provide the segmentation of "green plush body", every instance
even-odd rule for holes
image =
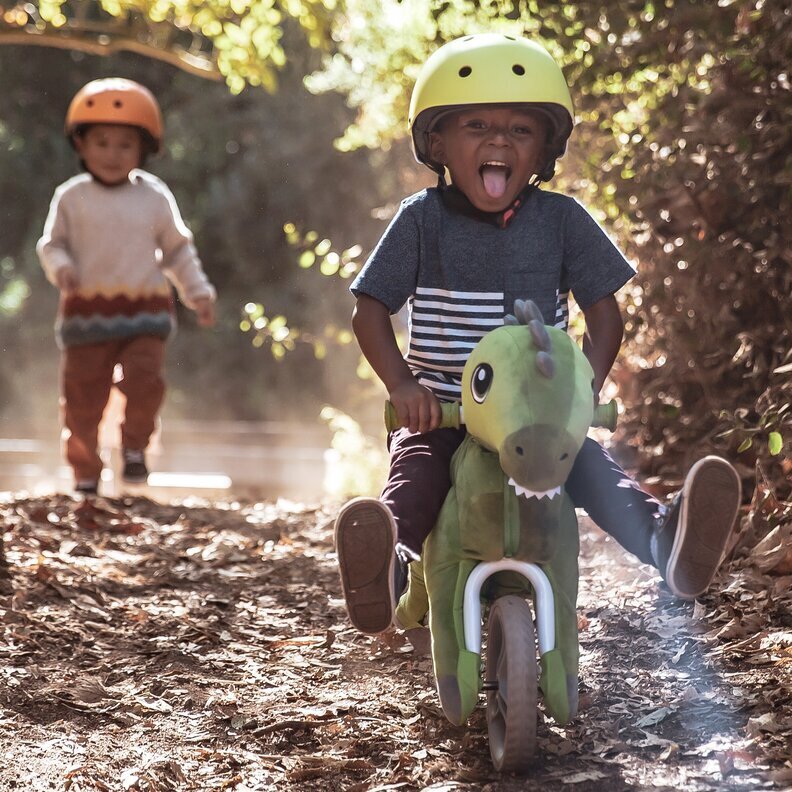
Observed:
[[[540,564],[550,580],[555,596],[556,648],[542,656],[541,685],[548,710],[559,723],[565,723],[575,714],[577,703],[578,642],[576,617],[578,533],[574,507],[562,488],[591,423],[593,408],[591,385],[593,373],[585,356],[565,332],[548,327],[539,332],[534,320],[533,327],[508,325],[489,332],[472,352],[463,373],[462,400],[468,434],[451,461],[452,486],[435,527],[423,546],[422,561],[410,564],[410,583],[398,606],[396,618],[404,628],[417,627],[428,613],[435,675],[441,703],[448,719],[457,725],[465,722],[478,702],[481,658],[465,648],[463,629],[463,594],[468,575],[479,561],[493,561],[508,557]],[[527,590],[529,583],[519,575],[500,572],[485,584],[487,597]],[[555,496],[533,497],[518,493],[509,481],[538,494],[562,487]]]

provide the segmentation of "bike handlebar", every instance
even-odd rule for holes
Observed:
[[[618,415],[617,404],[614,399],[606,403],[597,405],[595,409],[591,424],[592,427],[606,428],[611,431],[615,431]],[[461,404],[456,402],[441,402],[442,418],[440,428],[460,428],[464,423]],[[398,429],[400,425],[395,409],[390,401],[386,401],[384,415],[385,425],[388,432]]]

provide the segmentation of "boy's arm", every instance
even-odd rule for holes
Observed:
[[[37,242],[36,249],[39,259],[49,281],[64,292],[69,293],[77,286],[77,280],[76,269],[69,249],[68,240],[69,227],[66,210],[63,204],[61,191],[57,190],[52,200],[42,236]]]
[[[156,179],[156,185],[164,199],[157,239],[163,256],[161,266],[167,277],[176,287],[182,300],[190,309],[195,310],[207,300],[213,304],[216,299],[216,292],[205,273],[194,243],[193,235],[184,223],[173,195],[164,183]]]
[[[194,311],[198,302],[204,300],[215,301],[216,293],[204,271],[193,242],[192,236],[176,226],[172,226],[167,233],[159,237],[163,256],[161,267],[176,287],[183,302]]]
[[[624,325],[620,310],[614,295],[608,295],[583,310],[586,324],[586,330],[583,342],[583,350],[594,371],[593,387],[595,403],[599,402],[599,394],[619,351],[623,337]]]
[[[391,323],[389,309],[379,300],[364,294],[359,294],[352,318],[353,330],[363,354],[387,389],[392,403],[402,426],[408,427],[411,432],[426,432],[438,427],[441,420],[441,410],[437,398],[427,389],[417,382],[399,349]]]

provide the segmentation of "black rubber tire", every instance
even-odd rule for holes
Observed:
[[[497,599],[491,607],[488,621],[485,681],[497,689],[487,690],[487,719],[491,757],[496,770],[500,772],[522,773],[528,771],[536,746],[538,683],[537,651],[532,612],[528,603],[522,597],[510,595]]]

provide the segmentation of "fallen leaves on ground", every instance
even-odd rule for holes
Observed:
[[[398,632],[376,639],[358,634],[345,619],[332,544],[333,505],[309,506],[293,503],[156,503],[141,497],[83,502],[64,496],[33,498],[7,496],[0,504],[8,566],[0,582],[0,728],[5,746],[0,759],[0,790],[316,790],[579,790],[733,790],[786,789],[792,787],[792,575],[788,568],[789,524],[769,533],[753,553],[742,549],[708,596],[689,604],[672,598],[649,568],[639,566],[593,526],[583,531],[579,607],[581,635],[581,714],[564,729],[541,717],[535,770],[526,778],[498,777],[490,763],[484,710],[480,707],[463,729],[444,720],[433,687],[430,660]]]

